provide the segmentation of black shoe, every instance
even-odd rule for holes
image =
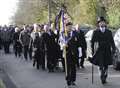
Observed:
[[[35,67],[35,62],[33,62],[33,67]]]
[[[21,56],[22,55],[18,55],[20,59]]]
[[[101,79],[102,84],[106,84],[107,82],[106,81],[106,77],[107,76],[103,75],[102,74]]]
[[[80,67],[80,65],[77,65],[78,70]]]
[[[102,84],[106,84],[107,83],[106,80],[101,80]]]
[[[71,82],[69,81],[67,81],[67,86],[71,86]]]
[[[49,74],[50,73],[54,72],[54,70],[49,70]]]
[[[36,67],[38,71],[39,69],[40,68],[38,64],[37,63]]]

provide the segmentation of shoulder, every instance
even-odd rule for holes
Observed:
[[[106,31],[111,33],[112,31],[108,29],[106,29]]]
[[[112,33],[112,31],[108,29],[106,29],[106,33],[111,35]]]

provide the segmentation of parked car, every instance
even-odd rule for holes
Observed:
[[[115,54],[113,58],[113,65],[114,69],[119,70],[120,70],[120,29],[118,29],[116,33],[114,35],[114,40],[116,48],[116,50]]]
[[[85,37],[87,45],[87,53],[86,51],[87,55],[87,58],[92,56],[91,45],[91,41],[93,33],[94,30],[89,30],[85,35]]]

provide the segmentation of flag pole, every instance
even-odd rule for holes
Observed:
[[[64,53],[63,51],[64,55],[65,66],[65,70],[66,78],[68,74],[66,73],[68,73],[67,70],[67,58],[66,53],[67,55],[66,48],[67,48],[66,43],[65,37],[64,38],[65,42]],[[64,8],[62,4],[62,16],[61,14],[62,18],[63,28],[64,32],[64,36],[67,36],[66,35],[65,25],[64,16]]]

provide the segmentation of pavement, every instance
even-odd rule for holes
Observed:
[[[65,78],[65,73],[64,73],[61,71],[57,71],[53,73],[49,73],[46,71],[38,70],[32,66],[32,61],[28,60],[28,61],[23,60],[25,59],[19,58],[15,58],[14,54],[9,54],[5,55],[3,52],[0,56],[0,66],[3,66],[0,68],[4,69],[4,73],[6,73],[7,74],[3,77],[11,81],[8,82],[4,81],[5,86],[9,84],[13,86],[7,88],[65,88],[66,83]],[[76,83],[79,88],[120,88],[120,73],[119,71],[115,71],[112,66],[110,67],[109,68],[109,72],[108,83],[104,85],[102,85],[99,77],[99,72],[98,67],[94,66],[94,82],[92,85],[92,80],[91,74],[92,68],[90,63],[88,62],[86,62],[85,65],[85,69],[79,69],[77,72],[77,78]]]

